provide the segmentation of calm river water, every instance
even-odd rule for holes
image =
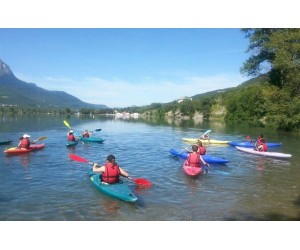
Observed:
[[[300,157],[299,152],[300,138],[298,134],[276,132],[243,124],[228,124],[217,122],[195,124],[187,122],[179,125],[151,124],[136,120],[121,120],[98,118],[86,118],[55,116],[7,116],[0,119],[0,139],[14,139],[10,145],[1,145],[0,164],[0,220],[5,221],[175,221],[209,221],[300,220]],[[170,155],[168,151],[171,148],[181,150],[187,146],[180,138],[187,137],[195,138],[208,129],[212,129],[211,138],[221,140],[245,140],[247,134],[254,138],[262,132],[267,141],[282,142],[283,146],[270,150],[293,154],[292,158],[285,160],[259,157],[239,152],[233,147],[225,145],[207,145],[207,154],[230,159],[228,164],[211,164],[209,173],[196,178],[191,178],[185,175],[181,167],[182,161]],[[138,197],[138,201],[132,204],[111,198],[101,193],[93,186],[88,177],[90,165],[72,161],[68,158],[70,151],[93,162],[104,163],[107,155],[112,153],[116,156],[117,162],[135,178],[146,178],[154,184],[150,189],[139,189],[130,180],[124,180]],[[102,144],[79,144],[72,149],[65,146],[68,129],[63,123],[66,119],[75,131],[102,129],[102,131],[94,134],[107,140]],[[32,139],[47,136],[43,141],[47,146],[42,150],[23,155],[7,156],[2,151],[7,147],[17,146],[18,138],[25,132],[30,134]]]

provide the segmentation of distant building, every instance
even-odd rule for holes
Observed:
[[[180,103],[185,100],[189,100],[188,99],[192,101],[192,98],[190,97],[185,96],[183,97],[182,97],[176,101],[179,103]]]

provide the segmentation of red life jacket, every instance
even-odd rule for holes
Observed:
[[[88,132],[84,132],[83,135],[84,138],[89,138],[89,133]]]
[[[206,151],[206,148],[203,146],[198,146],[198,150],[197,153],[199,153],[201,155],[205,155]]]
[[[69,134],[68,137],[68,141],[75,141],[75,136],[73,134]]]
[[[21,140],[19,146],[22,148],[24,148],[28,149],[30,145],[30,142],[28,138],[24,138],[22,139]]]
[[[199,154],[197,153],[190,153],[187,159],[187,162],[189,166],[196,167],[201,167],[200,163]]]
[[[263,146],[260,148],[259,147],[259,151],[266,151],[264,152],[268,151],[268,147],[266,143],[262,143],[264,144],[260,144]]]
[[[108,183],[115,183],[119,181],[120,170],[118,165],[115,163],[113,166],[110,162],[106,162],[105,165],[105,171],[102,173],[101,178],[102,181]]]

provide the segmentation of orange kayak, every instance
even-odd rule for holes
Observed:
[[[27,149],[15,147],[9,148],[5,150],[4,149],[4,153],[11,154],[18,154],[27,153],[33,151],[39,150],[45,147],[45,146],[44,142],[43,144],[33,144]]]

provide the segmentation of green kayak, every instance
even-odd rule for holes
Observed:
[[[126,184],[124,184],[121,180],[119,183],[111,184],[106,184],[100,181],[100,173],[95,173],[91,170],[90,169],[89,174],[90,179],[97,189],[101,191],[103,193],[109,196],[128,202],[134,202],[138,199],[132,192]]]
[[[106,140],[105,139],[98,137],[87,137],[89,138],[80,137],[80,140],[85,143],[102,143]]]
[[[78,144],[78,140],[74,141],[67,141],[66,145],[67,147],[74,146]]]

